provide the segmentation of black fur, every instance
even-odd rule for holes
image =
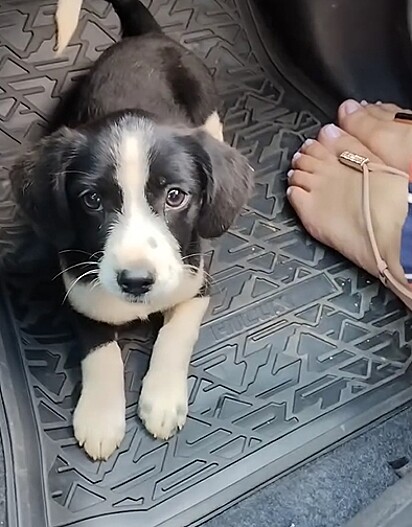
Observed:
[[[240,209],[245,202],[245,197],[249,197],[252,189],[251,168],[244,156],[233,155],[233,149],[228,148],[226,144],[217,141],[207,133],[202,131],[186,139],[186,143],[200,173],[202,174],[205,188],[201,211],[198,218],[197,229],[199,236],[206,239],[215,238],[220,236],[229,229],[238,214]]]

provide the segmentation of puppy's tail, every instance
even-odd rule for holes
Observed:
[[[76,29],[78,23],[81,7],[84,0],[59,0],[55,16],[57,29],[57,55],[60,55],[67,46]]]
[[[161,33],[161,28],[149,11],[139,0],[107,0],[112,5],[120,20],[123,37],[138,36],[148,33],[154,32]],[[57,55],[60,55],[70,41],[77,27],[83,0],[59,0],[56,13],[57,39]]]
[[[162,32],[161,28],[147,8],[142,4],[140,0],[108,0],[113,6],[120,20],[122,29],[122,37],[139,36],[148,33],[160,33]]]

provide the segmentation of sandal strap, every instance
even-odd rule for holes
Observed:
[[[339,157],[339,161],[344,164],[363,173],[362,190],[362,208],[368,236],[376,263],[380,278],[385,286],[389,283],[394,291],[400,296],[412,301],[412,291],[397,279],[391,272],[379,249],[373,227],[370,200],[370,171],[376,171],[385,172],[391,175],[406,178],[409,182],[409,176],[404,172],[395,168],[372,162],[367,158],[345,151]]]

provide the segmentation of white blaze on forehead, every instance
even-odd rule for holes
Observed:
[[[120,135],[118,148],[117,171],[117,179],[123,193],[123,202],[124,200],[123,213],[130,214],[132,210],[139,206],[144,206],[144,191],[149,173],[149,151],[147,131],[137,128],[135,129],[126,129]]]

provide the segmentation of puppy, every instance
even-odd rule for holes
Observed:
[[[119,326],[161,312],[165,319],[155,343],[148,372],[144,378],[138,406],[139,415],[148,431],[155,437],[167,439],[184,425],[188,411],[187,376],[190,358],[209,299],[206,293],[201,240],[220,236],[227,230],[246,201],[252,188],[252,171],[246,159],[223,141],[213,82],[205,66],[192,53],[164,35],[149,11],[137,0],[111,0],[122,24],[123,39],[105,51],[79,86],[80,93],[66,113],[65,123],[17,161],[11,172],[12,185],[18,202],[37,232],[51,242],[58,252],[68,299],[74,310],[85,351],[82,361],[82,392],[74,414],[74,435],[92,459],[107,459],[119,445],[125,433],[125,401],[123,364],[116,336]],[[79,4],[72,0],[76,14]]]

